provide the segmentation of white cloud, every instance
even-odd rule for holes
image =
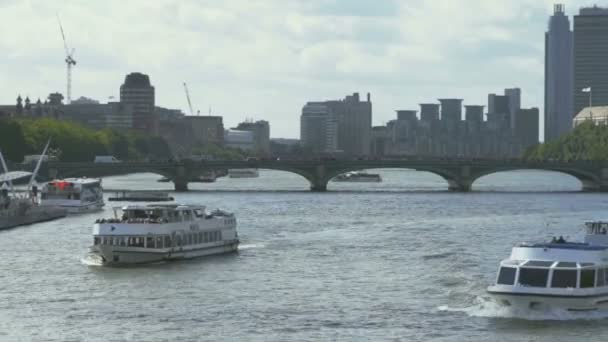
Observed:
[[[409,1],[298,0],[154,1],[137,0],[121,1],[0,0],[0,61],[5,68],[0,75],[0,103],[12,103],[17,94],[44,97],[50,92],[65,90],[64,54],[55,14],[60,13],[70,46],[75,47],[78,64],[74,70],[73,93],[75,97],[83,95],[105,101],[110,94],[116,96],[126,73],[136,71],[148,73],[157,90],[157,104],[169,107],[187,108],[181,82],[188,81],[194,104],[204,112],[211,105],[217,114],[225,115],[226,126],[234,125],[246,117],[265,118],[271,122],[272,135],[296,137],[299,131],[299,116],[302,105],[309,100],[340,98],[354,91],[371,92],[374,103],[374,121],[378,124],[393,118],[393,109],[416,108],[418,103],[448,96],[465,98],[467,103],[484,103],[488,93],[514,86],[523,87],[525,105],[542,106],[543,36],[553,1],[514,0],[510,1],[437,0]],[[579,1],[566,1],[570,15],[583,3]]]

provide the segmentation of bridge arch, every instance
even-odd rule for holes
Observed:
[[[513,167],[506,166],[504,167],[482,170],[472,174],[471,180],[471,184],[484,177],[487,176],[504,172],[517,171],[541,171],[552,172],[564,175],[568,175],[573,177],[580,181],[583,191],[599,191],[600,189],[601,179],[596,174],[578,169],[568,168],[546,168],[524,167],[519,166]]]
[[[396,166],[393,165],[384,167],[383,166],[347,167],[335,168],[328,171],[325,178],[326,184],[339,175],[344,173],[358,171],[374,169],[377,170],[396,169],[403,170],[409,170],[430,173],[440,177],[445,180],[450,190],[460,190],[460,184],[458,180],[458,176],[453,172],[449,170],[433,167],[418,167]]]

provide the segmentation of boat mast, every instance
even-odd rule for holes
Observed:
[[[1,151],[0,152],[0,161],[2,165],[4,174],[9,172]],[[14,189],[13,185],[12,180],[8,179],[9,187],[12,194],[14,195]]]
[[[30,191],[39,170],[43,160],[49,147],[51,140],[52,139],[49,139],[39,159],[38,160],[37,164],[28,184],[27,190]]]

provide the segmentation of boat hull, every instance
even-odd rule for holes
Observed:
[[[331,181],[335,182],[352,183],[378,183],[382,182],[382,180],[373,178],[374,179],[334,179]]]
[[[67,216],[67,212],[64,208],[50,207],[45,207],[35,207],[28,209],[24,215],[8,215],[0,218],[0,230],[13,228],[37,223],[50,221]]]
[[[122,266],[155,263],[164,261],[181,260],[234,252],[238,250],[239,240],[227,241],[221,244],[205,245],[183,248],[153,249],[99,245],[91,247],[91,254],[96,258],[100,259],[102,266]]]
[[[542,311],[556,309],[579,312],[600,310],[604,310],[608,309],[608,293],[585,296],[544,295],[540,294],[524,293],[518,293],[498,292],[488,289],[488,293],[498,300],[498,302],[506,306],[512,307],[515,309],[534,310],[538,310]]]

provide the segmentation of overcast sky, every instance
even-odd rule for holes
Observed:
[[[182,83],[188,82],[194,107],[205,114],[211,106],[213,114],[224,116],[225,127],[230,127],[247,118],[270,120],[272,137],[298,137],[301,108],[306,101],[337,99],[354,92],[372,93],[374,126],[395,118],[395,109],[418,109],[419,102],[432,102],[441,97],[465,98],[465,104],[487,104],[487,94],[508,87],[522,87],[524,106],[543,108],[544,34],[554,1],[534,0],[225,0],[196,1],[134,0],[75,1],[64,0],[0,0],[0,104],[13,104],[18,94],[43,99],[52,91],[66,92],[65,55],[56,15],[61,17],[69,46],[75,48],[76,65],[73,75],[73,99],[84,95],[106,103],[111,95],[118,99],[120,85],[129,71],[148,73],[156,90],[156,105],[188,111]],[[570,16],[592,2],[563,1]]]

